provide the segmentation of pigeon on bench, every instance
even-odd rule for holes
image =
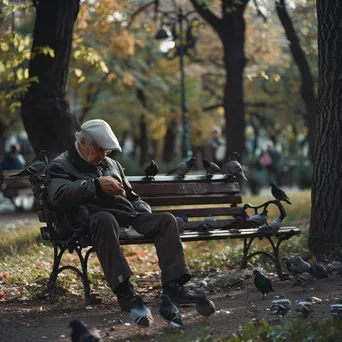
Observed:
[[[221,169],[218,165],[213,162],[211,162],[207,160],[202,160],[202,163],[203,167],[206,171],[206,177],[209,178],[213,176],[215,174],[223,174],[222,170]]]
[[[270,183],[271,187],[271,192],[274,197],[278,200],[280,201],[284,201],[289,204],[292,204],[289,199],[289,198],[285,192],[284,190],[283,190],[278,186],[272,182]]]
[[[172,175],[176,175],[181,178],[184,178],[186,174],[190,171],[194,164],[197,158],[193,157],[188,160],[189,161],[184,161],[179,164],[173,169],[166,174],[166,176]]]
[[[154,177],[158,174],[159,170],[159,168],[157,164],[156,164],[154,160],[152,160],[148,166],[144,169],[145,177],[148,179],[154,180]]]

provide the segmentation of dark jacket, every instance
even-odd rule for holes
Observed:
[[[110,212],[113,214],[121,227],[128,227],[133,217],[143,212],[151,212],[151,207],[136,194],[133,191],[123,172],[121,165],[117,162],[107,157],[103,161],[100,165],[95,166],[88,163],[80,157],[75,147],[72,148],[58,156],[49,163],[46,175],[48,195],[53,209],[61,216],[73,217],[80,211],[80,207],[86,207],[90,215],[102,210]],[[111,176],[124,184],[125,192],[124,196],[108,196],[101,191],[99,184],[96,179],[101,176]]]

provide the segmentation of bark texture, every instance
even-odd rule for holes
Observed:
[[[318,88],[318,109],[316,121],[316,132],[315,155],[312,196],[312,205],[311,222],[308,245],[312,253],[319,256],[330,256],[339,253],[342,240],[342,31],[341,27],[342,17],[342,5],[340,0],[317,0],[318,32],[319,65]]]
[[[74,140],[74,132],[78,125],[76,119],[70,112],[70,108],[65,96],[69,62],[71,50],[73,27],[78,14],[79,6],[79,0],[42,0],[35,2],[36,12],[36,17],[34,29],[32,51],[32,58],[29,65],[29,71],[30,77],[38,77],[40,83],[33,83],[23,99],[22,108],[22,119],[30,141],[35,152],[45,149],[53,153],[58,153],[67,149]],[[40,53],[36,54],[37,49],[47,46],[54,50],[54,57]]]

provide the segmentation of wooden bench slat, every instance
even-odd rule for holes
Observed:
[[[208,208],[191,208],[191,217],[205,217],[208,215],[212,215],[215,217],[220,216],[241,215],[245,212],[244,211],[242,207],[237,206],[235,207],[213,208],[214,207]],[[158,207],[154,207],[152,208],[154,213],[160,212],[164,212],[166,211],[171,213],[175,216],[184,216],[187,211],[189,211],[189,209],[164,209],[166,208],[161,209]]]
[[[186,196],[178,195],[180,196],[158,197],[143,197],[141,198],[152,206],[161,206],[184,205],[207,204],[217,204],[232,203],[237,204],[242,203],[242,198],[238,195],[208,195],[204,196],[198,195],[190,196]]]
[[[151,180],[147,179],[143,176],[127,176],[127,178],[132,185],[135,183],[141,184],[146,183],[144,184],[159,183],[167,183],[169,182],[173,184],[177,183],[181,183],[204,182],[202,181],[208,182],[208,178],[206,178],[205,174],[199,175],[191,174],[187,174],[184,179],[182,179],[176,176],[163,176],[157,175],[154,180]],[[228,182],[231,180],[231,176],[217,174],[210,178],[210,182]]]
[[[166,196],[184,194],[182,195],[209,194],[234,194],[240,191],[238,183],[203,183],[195,182],[190,184],[186,183],[177,183],[173,184],[169,183],[157,184],[133,184],[133,190],[137,193],[142,197],[151,197]]]
[[[187,222],[184,228],[185,230],[194,229],[198,228],[200,225],[202,221],[203,220],[199,220],[195,221],[191,221]],[[216,220],[217,223],[216,228],[219,229],[225,227],[225,226],[233,221],[233,219],[224,219],[222,220]]]
[[[230,233],[230,232],[226,230],[218,231],[214,231],[211,233],[205,233],[187,232],[181,235],[182,242],[193,241],[201,241],[225,239],[238,239],[256,236],[256,237],[260,235],[258,232],[258,228],[251,228],[249,229],[245,229],[241,230],[241,234],[234,233]],[[135,239],[133,240],[120,240],[120,245],[139,244],[146,244],[153,243],[153,239]],[[284,235],[292,231],[296,235],[300,235],[300,230],[296,227],[282,227],[277,234]]]

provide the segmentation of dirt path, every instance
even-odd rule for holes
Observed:
[[[149,329],[147,337],[138,336],[138,328],[130,324],[129,313],[122,314],[116,302],[87,307],[81,304],[74,305],[70,302],[61,302],[57,305],[37,301],[15,302],[11,303],[5,302],[0,302],[0,341],[69,341],[69,335],[68,324],[72,318],[79,317],[87,323],[100,329],[105,341],[167,341],[170,335],[165,331],[166,323],[158,316],[158,300],[160,293],[155,289],[148,297],[144,296],[155,318],[155,324]],[[314,305],[313,319],[320,319],[328,317],[328,304],[336,302],[341,298],[341,280],[325,279],[315,281],[309,289],[305,290],[298,288],[290,289],[292,280],[282,282],[274,281],[275,293],[269,296],[267,300],[262,300],[260,293],[253,287],[251,278],[245,281],[242,289],[232,290],[221,290],[216,293],[210,294],[210,298],[216,303],[217,313],[209,319],[208,324],[203,324],[203,319],[197,315],[194,307],[188,307],[180,308],[183,317],[184,327],[184,336],[193,340],[205,331],[212,331],[215,337],[226,336],[233,333],[239,326],[251,321],[253,317],[275,319],[266,311],[275,295],[285,294],[292,302],[292,308],[294,308],[296,300],[312,296],[322,299],[322,303]],[[295,314],[293,310],[285,317],[293,317]],[[115,320],[122,320],[122,324],[115,324]],[[257,308],[257,312],[252,308],[253,303]]]

